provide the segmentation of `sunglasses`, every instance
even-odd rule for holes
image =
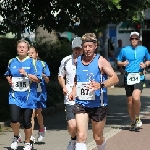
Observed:
[[[140,40],[137,38],[130,38],[130,40]]]

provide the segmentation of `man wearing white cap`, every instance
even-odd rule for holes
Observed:
[[[131,32],[130,37],[130,39],[131,45],[124,48],[123,47],[117,59],[118,61],[118,65],[121,66],[125,66],[125,87],[127,99],[128,108],[128,112],[131,120],[131,126],[129,130],[132,131],[141,127],[142,126],[142,122],[139,115],[141,106],[140,97],[143,87],[144,73],[143,74],[144,68],[148,65],[150,58],[150,56],[146,47],[139,45],[139,33],[137,32]],[[144,61],[145,59],[145,63]]]
[[[74,79],[76,72],[76,68],[75,64],[78,56],[83,54],[82,45],[82,41],[80,37],[76,37],[72,42],[72,47],[73,51],[72,55],[66,56],[66,57],[62,59],[60,67],[59,66],[58,80],[63,90],[64,96],[64,103],[66,106],[66,117],[68,125],[68,131],[71,136],[71,139],[68,145],[67,150],[75,150],[76,138],[76,122],[74,113],[72,112],[73,106],[74,108],[75,101],[69,101],[68,96],[72,91],[72,90],[74,83]],[[65,80],[64,78],[65,76]]]

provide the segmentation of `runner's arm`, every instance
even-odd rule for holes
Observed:
[[[30,80],[34,82],[40,82],[40,81],[35,75],[29,74],[27,75]]]
[[[117,65],[121,67],[124,66],[126,66],[126,61],[123,62],[122,59],[123,61],[123,55],[124,57],[123,50],[122,48],[117,58],[116,59]]]
[[[46,83],[50,82],[49,81],[49,77],[44,74],[42,76]]]
[[[66,71],[64,69],[64,58],[61,62],[61,64],[59,68],[58,78],[59,84],[60,84],[62,88],[66,88],[65,81]]]
[[[65,80],[63,76],[59,76],[58,74],[58,79],[59,83],[63,89],[64,88],[66,87],[65,82]]]
[[[48,83],[50,79],[49,80],[50,75],[50,71],[48,66],[45,62],[45,74],[42,75],[46,83]]]
[[[108,74],[108,79],[103,82],[104,86],[105,88],[106,86],[106,88],[111,86],[117,84],[119,80],[118,81],[118,76],[117,75],[114,71],[110,64],[105,58],[101,57],[100,56],[98,63],[100,70],[102,70],[107,76]]]
[[[69,95],[68,97],[70,101],[73,101],[75,99],[76,95],[76,89],[77,79],[75,74],[74,81],[74,85],[72,89],[72,91]]]
[[[37,61],[35,66],[33,63],[31,63],[29,72],[25,74],[24,75],[28,77],[31,81],[36,82],[40,82],[40,81],[42,78],[42,69],[39,64],[39,62],[38,64]]]
[[[145,63],[144,63],[146,67],[150,65],[150,55],[146,47],[145,58]]]
[[[12,85],[12,78],[10,68],[10,64],[8,63],[7,69],[4,75],[6,78],[6,79],[10,85],[11,87]]]
[[[19,70],[20,74],[26,76],[24,77],[28,77],[31,81],[36,82],[40,82],[40,81],[37,76],[30,73],[25,72],[25,70],[23,68]]]

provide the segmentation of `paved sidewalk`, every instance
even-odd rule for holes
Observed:
[[[142,117],[143,126],[142,127],[139,131],[135,132],[134,131],[130,132],[128,127],[122,128],[122,131],[120,132],[112,138],[108,139],[107,142],[106,150],[149,150],[150,148],[150,113],[146,114]]]
[[[131,150],[137,149],[135,150],[148,150],[150,149],[146,147],[150,147],[150,142],[148,142],[150,133],[149,131],[150,127],[150,119],[149,114],[148,112],[150,107],[150,101],[149,97],[150,93],[149,84],[143,91],[141,99],[142,103],[142,112],[144,112],[148,113],[148,114],[142,113],[145,115],[142,117],[143,125],[143,129],[140,130],[140,132],[129,132],[126,127],[127,126],[124,126],[129,124],[129,118],[127,113],[125,92],[124,88],[109,88],[108,92],[109,96],[109,115],[107,118],[106,126],[104,132],[105,136],[107,140],[107,150],[122,150],[126,149]],[[70,138],[67,131],[67,126],[65,118],[65,112],[63,111],[58,111],[57,113],[48,115],[44,117],[45,127],[46,125],[47,129],[46,137],[43,142],[39,143],[35,143],[34,150],[66,150],[67,145]],[[12,141],[13,134],[11,130],[7,129],[5,130],[7,131],[0,132],[0,150],[10,150],[10,145]],[[93,150],[96,146],[94,140],[93,142],[91,127],[89,124],[88,137],[87,143],[88,147],[88,150]],[[20,142],[18,149],[16,150],[22,150],[24,144]],[[36,132],[37,134],[38,127],[36,127],[34,133],[34,134],[37,138]],[[24,135],[24,133],[23,129],[19,129],[22,136]],[[150,75],[147,75],[147,79],[150,80]]]

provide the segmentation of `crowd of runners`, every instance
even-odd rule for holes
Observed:
[[[58,80],[64,94],[64,100],[66,115],[66,119],[70,136],[70,140],[67,147],[67,150],[87,150],[86,142],[89,118],[91,120],[92,126],[93,138],[97,145],[97,150],[105,150],[106,142],[103,136],[103,132],[108,112],[108,103],[107,88],[119,83],[118,77],[107,60],[99,54],[96,54],[97,44],[98,42],[95,33],[87,33],[80,37],[76,37],[72,42],[72,54],[62,59],[59,69]],[[23,115],[23,121],[25,140],[24,150],[31,150],[33,147],[36,140],[33,135],[34,125],[34,118],[37,117],[39,128],[37,141],[41,142],[45,137],[46,128],[44,125],[42,113],[42,109],[46,108],[47,93],[46,92],[46,84],[49,82],[50,72],[49,68],[46,62],[42,61],[38,55],[38,51],[35,47],[31,47],[27,41],[23,40],[19,40],[17,43],[17,57],[9,60],[7,70],[4,75],[10,85],[9,98],[9,102],[11,118],[11,125],[13,132],[13,140],[11,144],[11,149],[16,150],[21,139],[21,136],[19,132],[20,125],[19,118],[21,112]],[[140,109],[141,107],[140,98],[142,91],[145,78],[144,71],[145,67],[150,66],[150,55],[146,47],[139,45],[139,32],[131,32],[129,39],[132,44],[121,49],[116,58],[117,65],[124,68],[124,83],[126,92],[128,111],[131,121],[130,131],[138,130],[142,126],[142,122],[140,118]]]

